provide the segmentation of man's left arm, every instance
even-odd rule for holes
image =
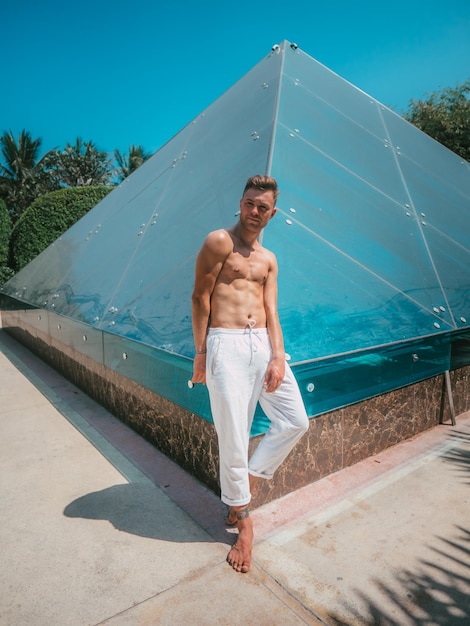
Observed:
[[[275,391],[280,386],[285,374],[285,355],[283,337],[278,314],[277,305],[277,279],[278,271],[277,262],[274,255],[272,255],[272,260],[264,288],[264,304],[266,315],[267,327],[272,349],[272,358],[268,366],[265,378],[266,391],[271,392]]]

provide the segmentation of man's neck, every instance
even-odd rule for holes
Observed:
[[[243,228],[242,224],[239,221],[231,230],[232,233],[247,246],[253,248],[256,243],[257,243],[260,232],[250,232]]]

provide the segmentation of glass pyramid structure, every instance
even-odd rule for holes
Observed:
[[[262,244],[275,252],[279,263],[279,310],[286,346],[310,415],[316,415],[470,363],[470,165],[408,123],[402,118],[307,55],[294,44],[285,41],[275,47],[254,68],[181,131],[59,239],[3,286],[2,292],[21,307],[43,310],[49,317],[49,331],[63,330],[61,339],[166,398],[210,420],[210,410],[205,388],[188,389],[186,383],[192,368],[191,296],[196,255],[208,231],[232,225],[237,219],[238,202],[247,177],[258,172],[275,176],[281,190],[277,213],[264,232]],[[253,433],[262,432],[265,426],[262,414],[256,418]]]

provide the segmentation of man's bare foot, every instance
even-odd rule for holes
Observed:
[[[231,512],[236,517],[239,534],[236,542],[231,549],[227,557],[227,561],[236,572],[246,573],[250,570],[252,555],[253,533],[253,526],[251,518],[249,516],[249,509],[246,507],[241,509],[230,509],[229,516]]]

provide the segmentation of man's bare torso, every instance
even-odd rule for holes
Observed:
[[[227,238],[227,243],[230,250],[221,267],[211,297],[211,307],[210,326],[222,328],[246,328],[250,323],[255,327],[266,327],[266,314],[264,300],[264,289],[272,263],[272,254],[257,242],[252,246],[248,246],[229,231],[225,231],[230,239]]]

